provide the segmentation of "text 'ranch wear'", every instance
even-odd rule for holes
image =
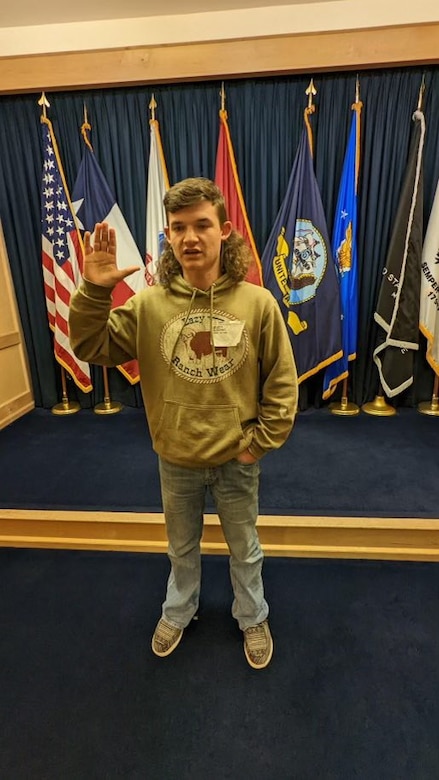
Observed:
[[[137,293],[123,306],[111,310],[111,289],[85,281],[72,299],[70,310],[70,338],[73,350],[83,360],[105,366],[115,366],[132,359],[138,359],[142,393],[154,450],[166,461],[189,467],[217,466],[228,461],[247,449],[257,458],[282,445],[290,433],[296,412],[298,392],[297,375],[289,337],[277,302],[268,290],[246,282],[235,283],[225,273],[206,291],[191,287],[180,274],[174,277],[169,288],[157,285]]]

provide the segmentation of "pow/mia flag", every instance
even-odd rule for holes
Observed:
[[[425,132],[425,121],[423,111],[417,110],[412,117],[415,123],[411,143],[407,168],[388,251],[376,310],[373,318],[383,328],[379,332],[378,343],[372,356],[377,366],[382,387],[388,397],[394,397],[413,384],[414,352],[419,348],[419,313],[422,243],[423,217],[423,151]]]
[[[342,356],[341,318],[339,285],[333,260],[324,211],[314,171],[306,127],[304,129],[290,176],[286,194],[274,224],[262,257],[264,283],[278,301],[286,322],[296,361],[299,382],[303,381]]]

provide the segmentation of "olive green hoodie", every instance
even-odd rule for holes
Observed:
[[[85,281],[71,299],[69,324],[71,345],[76,355],[84,361],[106,366],[114,366],[138,358],[142,393],[154,450],[167,461],[189,467],[206,467],[220,465],[247,449],[257,458],[282,445],[290,433],[297,408],[297,375],[290,342],[278,304],[269,291],[246,282],[235,283],[226,275],[221,276],[207,292],[192,287],[178,274],[167,289],[160,285],[148,288],[130,298],[125,305],[111,310],[111,290]]]

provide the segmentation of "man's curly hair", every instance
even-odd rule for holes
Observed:
[[[212,181],[206,178],[188,178],[176,184],[167,191],[163,201],[167,216],[186,207],[192,206],[205,201],[212,203],[216,208],[221,227],[228,220],[224,197],[219,187]],[[221,271],[226,274],[235,282],[244,280],[252,258],[251,251],[240,234],[233,229],[230,236],[222,242],[221,251]],[[181,273],[181,267],[175,256],[170,244],[166,241],[165,247],[159,260],[157,272],[159,281],[164,287],[169,287],[173,277]]]

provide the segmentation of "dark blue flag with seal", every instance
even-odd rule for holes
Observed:
[[[323,399],[330,398],[340,380],[347,379],[349,373],[348,362],[356,359],[358,320],[358,279],[357,256],[357,189],[359,162],[360,116],[362,104],[358,101],[351,106],[354,111],[343,167],[338,196],[332,240],[332,250],[340,286],[340,294],[343,355],[340,359],[332,363],[326,368],[323,381]]]
[[[382,387],[388,397],[394,397],[413,384],[414,354],[419,348],[419,323],[423,226],[423,152],[425,133],[425,120],[423,112],[418,109],[413,114],[414,125],[405,177],[389,245],[374,319],[381,326],[378,335],[378,342],[373,354],[374,361],[377,366]]]
[[[333,260],[324,211],[314,169],[306,126],[303,131],[289,181],[286,194],[274,224],[262,257],[264,284],[278,301],[286,322],[296,361],[299,382],[303,381],[342,356],[339,285]]]

